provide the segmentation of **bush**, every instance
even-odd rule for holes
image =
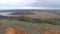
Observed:
[[[15,19],[20,21],[24,21],[26,19],[22,16],[18,17],[15,18]]]
[[[49,19],[45,19],[44,18],[43,23],[53,24],[54,25],[58,25],[58,21]]]
[[[36,18],[38,19],[34,19],[34,21],[38,23],[42,23],[42,19],[38,18],[40,19]]]
[[[32,19],[28,17],[21,16],[16,18],[16,19],[20,21],[32,22]]]

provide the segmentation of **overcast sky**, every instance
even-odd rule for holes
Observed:
[[[50,9],[54,8],[59,9],[60,7],[60,0],[0,0],[0,9]]]

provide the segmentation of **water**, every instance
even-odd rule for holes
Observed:
[[[0,12],[0,15],[7,16],[8,14],[15,13],[13,12]]]

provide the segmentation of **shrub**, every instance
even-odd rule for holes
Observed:
[[[32,22],[32,19],[28,17],[22,16],[15,18],[20,21]]]
[[[58,25],[58,21],[49,19],[44,19],[43,22],[46,23],[56,25]]]
[[[38,18],[33,20],[38,23],[42,23],[42,19]]]

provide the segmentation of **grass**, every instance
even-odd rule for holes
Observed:
[[[28,27],[30,26],[26,26],[27,24],[28,23],[24,24],[25,22],[24,23],[19,21],[6,19],[3,19],[1,20],[0,21],[2,28],[0,31],[3,31],[6,27],[12,26],[13,27],[24,30],[25,31],[29,33],[27,34],[33,34],[34,31],[36,33],[34,34],[38,33],[36,31],[30,28]],[[3,30],[2,30],[2,29],[3,29]]]
[[[6,18],[0,18],[0,22],[10,21],[14,20],[18,21],[22,21],[32,23],[45,23],[55,25],[60,25],[60,18],[54,18],[50,19],[44,18],[38,18],[36,19],[27,17],[21,16],[20,17],[12,18],[14,19]]]
[[[18,17],[17,16],[16,20],[21,21],[30,22],[41,23],[46,23],[54,25],[60,25],[60,19],[56,18],[49,19],[45,18],[44,19],[40,18],[35,19],[33,18],[26,17],[22,16]]]
[[[46,28],[47,26],[49,28],[50,26],[52,30],[53,29],[57,28],[58,30],[58,27],[50,25],[45,26],[47,25],[43,24],[40,23],[47,23],[49,22],[50,24],[53,23],[54,25],[55,21],[56,20],[51,19],[45,19],[47,18],[43,19],[35,19],[38,21],[34,21],[37,23],[35,24],[30,24],[33,22],[29,23],[29,21],[22,21],[15,19],[11,20],[7,19],[4,19],[0,20],[0,24],[1,23],[3,28],[6,27],[12,26],[23,30],[29,33],[30,34],[34,34],[32,33],[37,34],[37,30],[40,30],[40,28],[44,29],[42,27]],[[32,20],[30,17],[29,20]],[[36,24],[39,23],[41,24]],[[51,20],[51,22],[49,21]],[[25,19],[26,19],[26,18],[25,17]],[[37,27],[37,25],[38,25],[38,26]],[[32,29],[32,27],[33,27],[33,28]],[[60,28],[59,27],[59,29],[60,29]],[[35,31],[35,29],[36,29],[36,30]]]

